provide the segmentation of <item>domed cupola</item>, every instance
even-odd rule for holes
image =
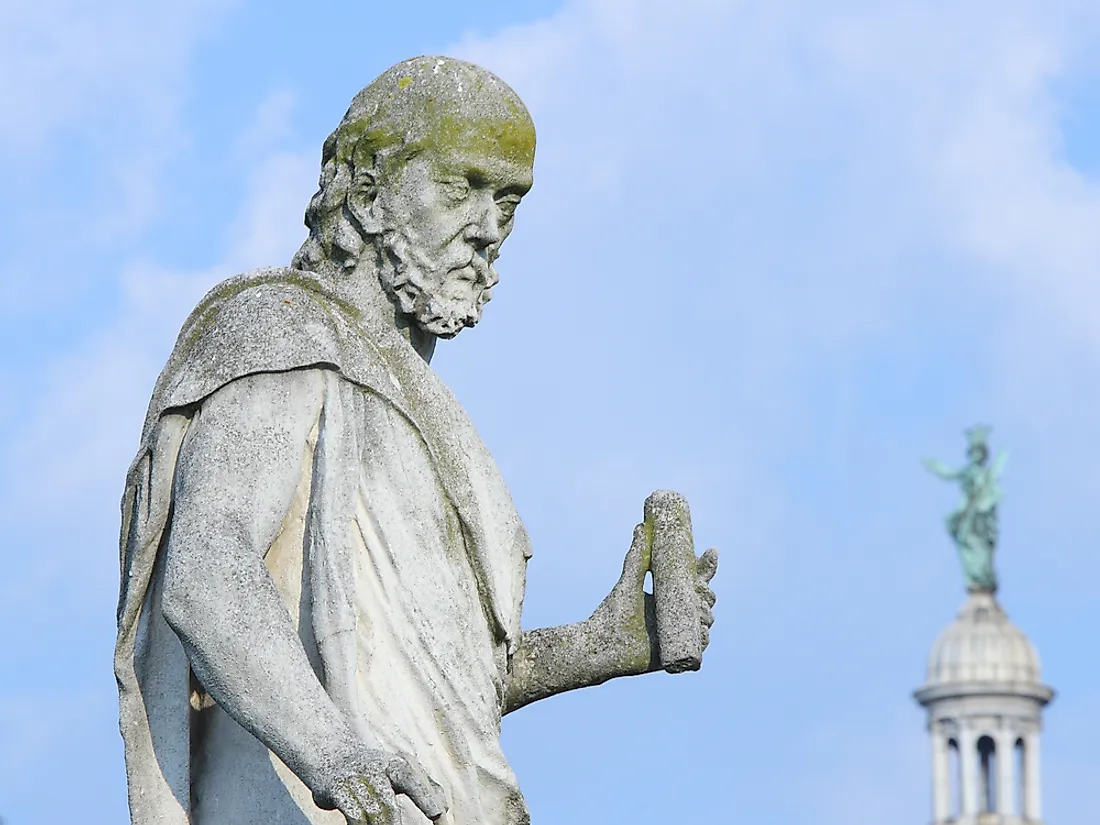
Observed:
[[[945,686],[961,688],[967,685],[989,690],[1014,689],[1040,686],[1040,661],[1037,653],[1025,634],[1013,624],[991,593],[977,592],[971,594],[956,618],[940,635],[933,646],[928,662],[927,679],[924,691]]]

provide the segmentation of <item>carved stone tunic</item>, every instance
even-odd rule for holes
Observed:
[[[518,825],[529,820],[514,777],[499,747],[499,727],[508,653],[517,640],[528,540],[492,460],[454,397],[398,336],[357,330],[337,307],[277,271],[252,276],[230,290],[212,293],[191,318],[154,394],[142,449],[131,470],[123,503],[123,579],[116,663],[134,823],[343,825],[342,814],[317,810],[307,789],[268,749],[218,708],[191,675],[181,645],[160,614],[161,548],[171,537],[172,477],[189,428],[202,426],[202,409],[217,404],[219,388],[264,372],[253,393],[269,388],[295,396],[294,414],[304,416],[301,477],[265,560],[316,672],[333,700],[369,745],[413,754],[445,789],[450,809],[442,822],[457,825]],[[406,798],[400,797],[406,825],[427,821]],[[202,349],[213,334],[218,366]]]

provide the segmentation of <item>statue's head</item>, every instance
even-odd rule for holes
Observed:
[[[978,425],[964,431],[968,441],[967,457],[972,463],[981,465],[987,462],[989,455],[988,439],[990,432],[990,427],[982,425]]]
[[[356,269],[369,254],[381,282],[401,313],[428,333],[447,338],[476,323],[497,279],[493,264],[513,224],[515,208],[532,183],[535,137],[532,120],[516,93],[490,72],[463,61],[439,57],[418,57],[395,65],[357,94],[339,126],[324,143],[320,188],[305,213],[310,236],[294,258],[293,267],[318,271],[329,265],[345,271]]]

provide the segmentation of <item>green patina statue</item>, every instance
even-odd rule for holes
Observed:
[[[950,470],[939,462],[931,459],[923,459],[924,466],[944,480],[958,481],[964,495],[962,503],[946,520],[947,531],[956,544],[969,592],[996,592],[997,582],[993,559],[998,534],[997,521],[997,508],[1002,496],[998,480],[1007,460],[1007,455],[1003,450],[992,466],[987,465],[990,454],[987,439],[991,428],[984,426],[976,426],[965,431],[969,443],[967,453],[969,464],[956,471]]]

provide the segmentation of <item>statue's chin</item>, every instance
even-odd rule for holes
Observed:
[[[423,331],[442,339],[451,339],[457,336],[463,329],[475,326],[480,318],[480,312],[477,317],[451,318],[432,317],[427,319],[417,318],[417,324]]]
[[[440,338],[451,339],[458,335],[463,329],[474,326],[479,322],[483,305],[487,299],[483,291],[475,295],[470,295],[462,298],[446,297],[435,294],[421,293],[415,304],[413,315],[418,326],[424,331]]]

